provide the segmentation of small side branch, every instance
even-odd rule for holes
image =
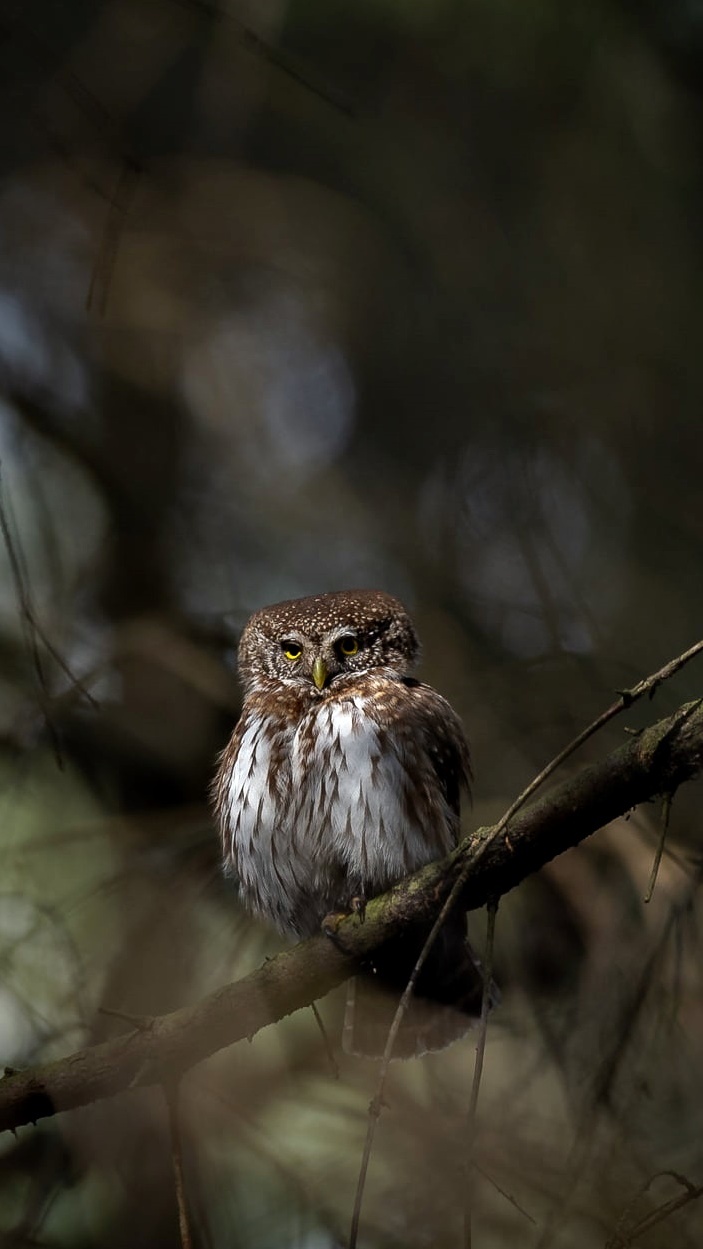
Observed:
[[[466,1197],[464,1215],[464,1239],[465,1249],[472,1249],[473,1196],[476,1143],[476,1123],[479,1094],[484,1062],[491,997],[496,917],[498,905],[496,899],[488,903],[486,946],[483,969],[484,978],[479,1027],[470,1099],[467,1117],[466,1172]]]
[[[663,796],[662,805],[660,835],[652,866],[649,882],[643,901],[648,904],[652,898],[662,858],[668,831],[673,795],[668,793]]]
[[[173,1172],[179,1227],[181,1249],[193,1249],[193,1242],[190,1225],[184,1177],[182,1137],[179,1113],[179,1097],[180,1085],[176,1085],[163,1088],[167,1106]]]
[[[690,1203],[703,1197],[703,1185],[697,1186],[693,1184],[684,1176],[674,1171],[665,1171],[656,1174],[649,1179],[635,1199],[629,1203],[619,1221],[615,1233],[607,1242],[605,1249],[626,1249],[650,1229]],[[649,1191],[654,1182],[663,1177],[671,1177],[685,1191],[661,1204],[643,1217],[625,1232],[625,1226],[634,1206],[641,1197]]]

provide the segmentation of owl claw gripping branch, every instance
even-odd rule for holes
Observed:
[[[470,782],[469,750],[460,720],[444,697],[409,675],[420,650],[415,628],[400,601],[381,591],[359,590],[333,593],[280,603],[256,612],[244,627],[239,646],[239,671],[245,694],[241,717],[221,758],[213,792],[226,865],[237,875],[244,904],[286,934],[304,938],[318,932],[329,913],[356,910],[362,919],[366,901],[457,845],[460,795]],[[465,937],[465,918],[461,913],[451,913],[424,966],[394,1052],[407,1057],[440,1048],[463,1034],[480,1009],[482,975]],[[374,977],[355,977],[345,1020],[344,1047],[354,1053],[380,1054],[399,998],[427,936],[425,930],[392,940],[374,955]]]

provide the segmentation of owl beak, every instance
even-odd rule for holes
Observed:
[[[317,656],[312,667],[312,678],[317,689],[321,691],[324,687],[328,676],[328,670],[323,660]]]

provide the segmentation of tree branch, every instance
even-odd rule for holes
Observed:
[[[364,924],[352,916],[335,923],[335,942],[322,935],[299,944],[237,982],[224,987],[190,1007],[154,1019],[121,1036],[46,1065],[7,1073],[0,1083],[0,1130],[7,1130],[123,1091],[172,1080],[199,1061],[323,996],[352,973],[355,965],[391,936],[410,926],[431,924],[466,862],[480,849],[482,853],[462,892],[462,905],[472,910],[507,892],[555,856],[639,804],[673,791],[703,769],[703,700],[697,700],[655,724],[598,763],[588,767],[515,815],[502,835],[489,844],[494,828],[481,829],[465,839],[447,859],[426,867],[368,905]]]

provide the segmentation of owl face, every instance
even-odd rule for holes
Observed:
[[[241,637],[238,656],[240,677],[247,693],[270,680],[304,690],[314,697],[322,697],[346,676],[368,671],[375,668],[389,668],[405,675],[412,669],[419,655],[419,642],[410,618],[400,601],[382,591],[358,590],[337,592],[279,603],[256,612],[247,623]]]

